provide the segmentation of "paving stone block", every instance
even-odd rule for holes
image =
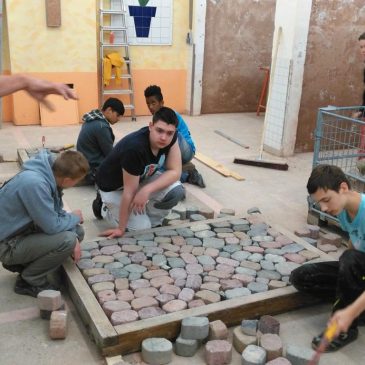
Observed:
[[[236,288],[227,290],[224,292],[226,299],[231,299],[239,297],[246,296],[251,294],[251,291],[247,288],[241,287],[243,288]]]
[[[200,246],[204,245],[203,244],[202,240],[196,237],[188,237],[190,238],[186,238],[186,241],[187,245],[193,246],[195,247]]]
[[[116,295],[117,299],[121,301],[131,302],[134,298],[135,299],[134,295],[132,291],[128,289],[121,289],[123,290],[119,290]]]
[[[281,281],[275,280],[270,280],[270,282],[268,284],[270,290],[286,287],[287,285],[287,283],[283,281],[279,280]]]
[[[192,254],[190,253],[181,253],[180,256],[185,262],[187,264],[194,264],[198,262],[197,258]]]
[[[289,276],[293,270],[299,267],[300,265],[296,263],[292,262],[284,262],[275,264],[276,271],[278,272],[283,276]]]
[[[203,283],[200,288],[203,290],[204,289],[213,291],[218,292],[221,290],[221,285],[220,283],[212,282],[205,282],[207,283]]]
[[[149,364],[157,365],[161,365],[170,363],[172,359],[173,348],[172,344],[169,340],[162,338],[149,338],[142,341],[142,356],[143,360]]]
[[[186,279],[177,279],[174,281],[174,285],[180,288],[181,289],[185,288],[186,284]]]
[[[187,275],[186,270],[182,268],[174,268],[169,271],[169,275],[172,279],[176,280],[177,279],[186,279]]]
[[[121,311],[120,311],[112,313],[111,318],[111,322],[114,326],[136,321],[139,317],[138,313],[134,310],[129,309]]]
[[[177,228],[176,231],[178,234],[179,235],[185,238],[190,238],[194,237],[194,232],[189,228]]]
[[[178,287],[174,285],[169,284],[165,284],[160,287],[159,292],[162,294],[170,294],[175,296],[173,297],[177,297],[181,291],[182,290]]]
[[[337,246],[330,244],[322,244],[321,238],[317,244],[317,248],[326,253],[330,252],[334,252],[338,250]]]
[[[218,302],[221,300],[220,294],[214,292],[209,290],[201,290],[195,293],[195,299],[199,299],[203,300],[205,304],[217,303]]]
[[[147,308],[143,308],[140,310],[138,312],[139,317],[141,320],[150,318],[162,315],[167,313],[164,310],[159,307],[145,307]]]
[[[314,247],[318,246],[317,245],[317,239],[314,239],[307,237],[302,238],[308,243],[312,245]]]
[[[155,299],[159,302],[160,306],[162,306],[167,303],[175,299],[175,296],[171,294],[160,294],[156,296]]]
[[[205,230],[201,231],[195,232],[195,237],[201,239],[206,240],[207,238],[211,238],[216,236],[216,233],[210,230]],[[206,247],[211,247],[209,246],[205,246],[203,242],[203,246]]]
[[[193,222],[203,221],[206,220],[205,216],[204,216],[200,214],[191,214],[190,217],[190,221]]]
[[[301,264],[305,262],[306,260],[306,258],[302,255],[295,253],[289,253],[284,255],[284,257],[289,261],[297,263],[297,264]]]
[[[163,227],[164,226],[168,225],[170,221],[175,220],[181,219],[181,215],[175,212],[171,212],[166,216],[165,216],[162,222]]]
[[[63,304],[63,302],[60,291],[52,290],[44,290],[40,292],[39,292],[37,296],[38,304],[40,310],[53,311],[55,311],[59,309]]]
[[[112,314],[112,313],[128,309],[131,309],[130,303],[118,300],[114,300],[112,301],[108,301],[103,304],[102,307],[106,315],[110,318]]]
[[[108,301],[112,301],[117,299],[116,296],[116,292],[115,294],[114,290],[110,290],[106,289],[108,290],[103,290],[96,293],[96,296],[98,300],[101,305],[106,302]]]
[[[310,238],[314,239],[318,239],[319,237],[320,227],[316,225],[307,225],[307,227],[310,231],[311,235],[310,234]]]
[[[207,249],[206,247],[204,254],[208,256],[212,256],[210,257],[215,258],[219,256],[219,250],[215,248],[209,247]]]
[[[340,247],[342,243],[342,238],[340,235],[333,233],[327,233],[322,235],[320,240],[323,245],[328,244],[335,245],[333,246]]]
[[[226,340],[228,337],[228,329],[224,322],[220,320],[216,320],[209,323],[209,340]]]
[[[320,255],[317,253],[316,253],[308,250],[304,250],[300,252],[299,255],[303,256],[305,259],[309,261],[319,257]]]
[[[232,359],[232,347],[231,343],[225,340],[211,340],[206,343],[205,348],[205,360],[207,365],[218,365],[229,364]]]
[[[249,345],[243,350],[242,355],[242,365],[264,365],[266,362],[266,351],[261,347],[254,345]]]
[[[204,301],[200,299],[196,299],[191,301],[188,303],[188,308],[194,308],[198,307],[203,306],[205,305]]]
[[[216,277],[220,279],[227,279],[231,277],[231,273],[226,271],[218,270],[213,270],[209,272],[209,275],[212,276]]]
[[[99,283],[93,284],[91,288],[94,293],[97,293],[104,290],[114,290],[115,284],[112,282],[101,282]]]
[[[311,232],[309,228],[307,227],[304,227],[300,228],[294,231],[295,235],[297,235],[299,237],[311,237]]]
[[[110,274],[98,274],[100,275],[95,275],[88,278],[87,280],[89,284],[89,285],[93,285],[93,284],[101,282],[105,282],[109,281],[110,282],[114,282],[114,276]]]
[[[200,275],[188,275],[186,281],[186,287],[189,288],[193,289],[194,291],[199,290],[200,287],[202,283],[202,279]]]
[[[277,334],[263,334],[260,338],[259,342],[261,347],[266,351],[267,357],[267,361],[270,361],[281,356],[282,356],[283,350],[283,346],[282,342],[280,338]]]
[[[166,312],[169,313],[175,312],[183,310],[187,308],[187,304],[185,301],[178,299],[174,299],[163,305],[162,309]]]
[[[260,277],[256,277],[256,282],[261,283],[268,285],[270,280],[268,278]]]
[[[266,254],[265,256],[265,260],[270,261],[274,263],[279,263],[284,262],[286,261],[284,257],[277,255],[270,254]],[[281,251],[284,253],[286,252]]]
[[[259,263],[253,262],[246,260],[242,260],[239,266],[243,268],[241,269],[237,268],[234,270],[238,273],[245,273],[249,275],[256,276],[258,271],[261,269],[261,265]],[[246,270],[250,270],[245,272],[238,270],[243,270],[243,269]]]
[[[110,246],[106,246],[101,248],[100,251],[102,255],[112,255],[117,253],[121,251],[121,247],[118,245],[112,245]]]
[[[244,319],[241,323],[241,327],[240,327],[243,334],[250,336],[256,336],[258,328],[258,320],[254,319],[253,320]]]
[[[185,302],[189,302],[193,300],[195,293],[193,289],[189,288],[183,288],[179,294],[178,295],[178,299],[185,301]]]
[[[98,249],[99,247],[99,246],[98,242],[81,242],[80,245],[81,250],[84,251],[90,251],[94,249]]]
[[[240,327],[236,327],[233,331],[233,345],[237,352],[242,353],[243,351],[248,345],[252,345],[257,344],[257,340],[256,336],[251,336],[247,335],[242,332]]]
[[[180,336],[176,339],[175,346],[175,353],[179,356],[186,357],[190,357],[194,356],[197,351],[199,347],[199,341],[197,340],[189,339],[185,339]]]
[[[242,288],[243,285],[241,281],[237,279],[221,279],[220,281],[221,287],[223,291],[229,290],[231,289]]]
[[[49,330],[49,334],[51,339],[62,339],[66,338],[67,332],[67,318],[68,316],[66,311],[53,311],[50,318]]]
[[[210,209],[211,208],[206,208],[200,207],[198,213],[202,215],[207,219],[213,219],[214,217],[214,210]]]
[[[197,214],[199,212],[199,208],[197,206],[191,205],[185,205],[186,211],[186,218],[190,219],[190,216],[193,214]]]
[[[203,280],[204,284],[206,282],[213,282],[217,283],[219,282],[219,278],[213,276],[207,275],[205,276],[204,276]]]
[[[134,294],[135,298],[150,297],[155,297],[160,294],[159,290],[158,290],[154,287],[148,287],[146,288],[137,288],[134,292]]]
[[[131,305],[133,310],[138,311],[143,308],[155,306],[158,306],[158,302],[157,301],[154,297],[144,296],[145,297],[136,298],[131,301]]]
[[[181,246],[186,245],[186,241],[184,237],[178,236],[173,236],[171,237],[172,241],[172,244],[177,246]]]
[[[141,245],[135,245],[129,244],[131,245],[122,245],[121,247],[123,252],[132,253],[138,252],[143,250],[143,246]]]
[[[167,276],[160,276],[158,277],[152,278],[150,281],[151,286],[158,289],[165,284],[173,284],[174,282],[174,281],[171,277]]]
[[[215,271],[225,272],[226,273],[230,274],[230,275],[234,273],[235,271],[234,267],[227,265],[223,264],[220,264],[216,265]]]
[[[185,220],[186,218],[186,207],[184,205],[180,204],[178,204],[178,205],[172,208],[172,212],[175,213],[177,213],[180,217],[180,219]]]
[[[263,255],[259,253],[255,253],[251,254],[248,258],[248,261],[250,261],[258,263],[263,259]]]
[[[194,245],[189,245],[187,244],[185,245],[180,247],[180,254],[183,253],[192,253],[192,250],[196,248],[203,248],[198,246],[196,247],[192,246]],[[201,244],[202,246],[202,243]]]
[[[288,344],[286,347],[286,357],[292,364],[293,365],[307,365],[309,361],[313,358],[314,354],[313,350],[307,347],[302,347]]]
[[[203,340],[208,337],[209,333],[209,321],[207,317],[202,317],[196,316],[198,317],[187,317],[182,320],[181,325],[181,329],[180,336],[185,339]]]
[[[86,269],[82,271],[83,276],[87,279],[88,278],[92,276],[103,274],[109,274],[109,271],[107,269],[103,268],[93,268],[89,269]]]
[[[252,282],[248,284],[247,287],[252,293],[257,293],[264,292],[268,291],[268,285],[263,283],[257,282]]]
[[[279,357],[266,363],[266,365],[292,365],[292,363],[290,361],[283,357]]]
[[[192,251],[191,252],[193,255],[197,257],[202,256],[204,255],[205,249],[204,247],[193,247]]]
[[[136,244],[137,240],[136,238],[130,237],[121,237],[123,238],[118,238],[118,244],[121,246],[131,244]],[[153,234],[152,236],[154,236]]]
[[[95,266],[95,262],[90,259],[80,259],[77,264],[78,268],[81,270],[94,268]]]
[[[279,335],[280,329],[280,324],[278,320],[277,321],[274,317],[267,315],[263,315],[265,316],[261,316],[261,317],[258,324],[258,330],[263,334],[267,334],[267,333],[271,334],[275,334]]]
[[[150,280],[156,277],[163,276],[168,276],[169,274],[169,272],[165,270],[159,269],[155,270],[150,270],[143,273],[143,278]]]

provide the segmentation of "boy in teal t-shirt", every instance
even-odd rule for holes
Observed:
[[[296,289],[324,298],[334,300],[332,315],[329,324],[336,322],[337,326],[336,338],[327,346],[327,352],[336,351],[356,339],[358,335],[358,318],[365,309],[365,195],[351,189],[350,183],[343,171],[338,166],[326,165],[319,165],[313,169],[307,184],[307,190],[311,197],[320,207],[322,211],[338,217],[343,230],[348,232],[350,236],[349,248],[341,256],[338,261],[329,261],[302,265],[291,273],[290,281]],[[312,339],[312,345],[316,350],[322,339],[323,333]]]

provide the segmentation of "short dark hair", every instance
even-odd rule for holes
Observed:
[[[308,193],[311,194],[315,193],[320,188],[326,191],[329,189],[338,192],[340,188],[341,183],[345,182],[351,190],[350,182],[347,177],[343,171],[339,167],[332,165],[318,165],[313,169],[308,181],[307,186]]]
[[[124,115],[125,109],[123,103],[119,99],[115,98],[108,98],[104,103],[102,109],[102,111],[104,111],[108,108],[110,107],[112,110],[118,113],[118,115]]]
[[[178,119],[175,112],[170,108],[166,107],[162,107],[153,115],[152,122],[155,123],[158,121],[162,121],[168,124],[174,125],[177,129],[178,125]]]
[[[163,97],[160,86],[155,85],[150,85],[150,86],[146,88],[144,92],[144,96],[147,98],[148,97],[154,96],[160,103],[163,99]]]
[[[87,160],[81,152],[75,151],[64,151],[57,157],[52,166],[52,170],[55,176],[62,178],[67,177],[73,179],[81,178],[86,175],[89,171],[89,164]]]
[[[365,40],[365,32],[361,34],[358,39],[360,41],[361,40]]]

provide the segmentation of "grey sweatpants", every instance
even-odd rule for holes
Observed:
[[[47,275],[60,266],[73,252],[77,239],[82,240],[84,236],[84,231],[82,227],[78,225],[75,232],[71,231],[61,232],[53,235],[49,235],[44,233],[33,233],[26,235],[20,235],[6,241],[0,242],[0,261],[8,265],[24,265],[25,267],[21,274],[22,278],[31,285],[36,286],[41,286],[47,283]]]

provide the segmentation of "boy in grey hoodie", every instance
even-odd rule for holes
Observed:
[[[123,103],[118,98],[108,98],[104,103],[101,110],[95,109],[83,115],[82,119],[84,123],[79,134],[77,141],[77,150],[83,154],[89,162],[90,168],[90,172],[83,183],[87,185],[92,185],[95,181],[95,172],[101,163],[113,148],[115,137],[112,129],[110,125],[117,123],[124,114],[125,110]]]
[[[19,294],[28,295],[36,297],[40,291],[54,288],[47,280],[47,274],[59,267],[65,259],[73,253],[74,260],[79,261],[81,253],[79,242],[83,239],[84,231],[80,225],[83,221],[82,212],[79,210],[69,213],[63,210],[62,189],[74,186],[78,182],[88,173],[89,168],[87,160],[81,153],[74,151],[67,151],[59,155],[55,160],[47,151],[43,150],[33,158],[24,163],[21,171],[1,187],[0,192],[0,260],[7,270],[20,273],[16,281],[14,291]]]

